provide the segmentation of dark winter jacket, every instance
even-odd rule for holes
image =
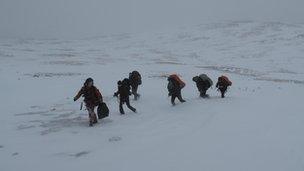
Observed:
[[[119,83],[121,84],[118,84],[118,88],[117,95],[119,95],[121,99],[122,98],[126,98],[131,95],[130,88],[130,83],[129,79],[124,79],[124,80]]]
[[[168,83],[167,88],[169,92],[169,96],[174,95],[178,95],[180,93],[182,88],[181,87],[178,81],[174,79],[169,77],[168,79]]]
[[[137,87],[135,86],[141,85],[142,81],[141,80],[141,76],[139,72],[138,71],[134,71],[130,73],[129,74],[129,79],[130,85],[133,87]]]
[[[227,78],[229,77],[223,76],[222,76],[218,78],[218,81],[216,85],[217,88],[222,89],[222,88],[227,89],[227,87],[232,85],[232,82]]]
[[[202,79],[198,77],[199,78],[195,81],[196,83],[196,85],[199,91],[204,91],[211,87],[210,83],[208,83],[210,82],[206,80],[202,80]]]
[[[75,101],[81,97],[82,95],[84,98],[84,102],[85,102],[87,106],[97,106],[101,101],[102,103],[102,96],[98,89],[94,86],[91,86],[90,88],[86,86],[83,86],[79,92],[77,94],[74,99]]]
[[[222,89],[227,89],[228,85],[229,86],[226,82],[219,80],[218,81],[216,85],[217,88]]]

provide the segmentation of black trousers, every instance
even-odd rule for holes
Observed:
[[[205,97],[206,96],[206,92],[207,90],[206,89],[202,89],[201,91],[200,89],[200,95],[201,97]]]
[[[184,101],[181,94],[181,90],[179,90],[171,94],[171,103],[174,104],[175,104],[175,100],[177,97],[180,102],[185,102],[185,99]]]
[[[134,112],[137,110],[135,108],[130,105],[130,103],[129,96],[125,97],[121,97],[120,99],[119,108],[121,114],[124,114],[123,104],[126,103],[127,107],[132,111]]]
[[[224,98],[225,96],[226,90],[227,92],[227,87],[225,86],[221,87],[219,89],[221,93],[221,97]]]

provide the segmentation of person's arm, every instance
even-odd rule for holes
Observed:
[[[117,86],[117,91],[115,92],[113,96],[115,97],[119,97],[118,96],[120,93],[120,85]]]
[[[139,77],[138,84],[141,85],[142,83],[142,78],[140,74],[139,73]]]
[[[81,89],[74,98],[74,101],[76,101],[80,98],[83,93],[83,88],[81,88]]]
[[[116,91],[113,96],[116,97],[118,97],[118,91]]]
[[[203,88],[203,85],[199,83],[196,83],[198,89],[200,92]]]
[[[217,82],[216,85],[217,89],[219,86],[219,82]]]

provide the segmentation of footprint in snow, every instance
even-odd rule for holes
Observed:
[[[122,138],[118,136],[114,136],[114,137],[109,138],[109,142],[115,142],[123,140],[122,139]]]
[[[70,156],[76,157],[76,158],[86,155],[90,153],[89,151],[82,151],[74,154],[70,154]]]
[[[16,152],[12,154],[12,156],[16,156],[20,154],[17,152]]]

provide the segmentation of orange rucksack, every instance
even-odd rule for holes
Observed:
[[[226,85],[231,86],[232,84],[232,83],[227,76],[221,75],[223,76],[219,77],[219,80],[225,83]]]
[[[168,77],[172,78],[178,82],[181,88],[184,88],[186,84],[185,83],[185,82],[181,80],[179,76],[177,74],[173,74]]]

